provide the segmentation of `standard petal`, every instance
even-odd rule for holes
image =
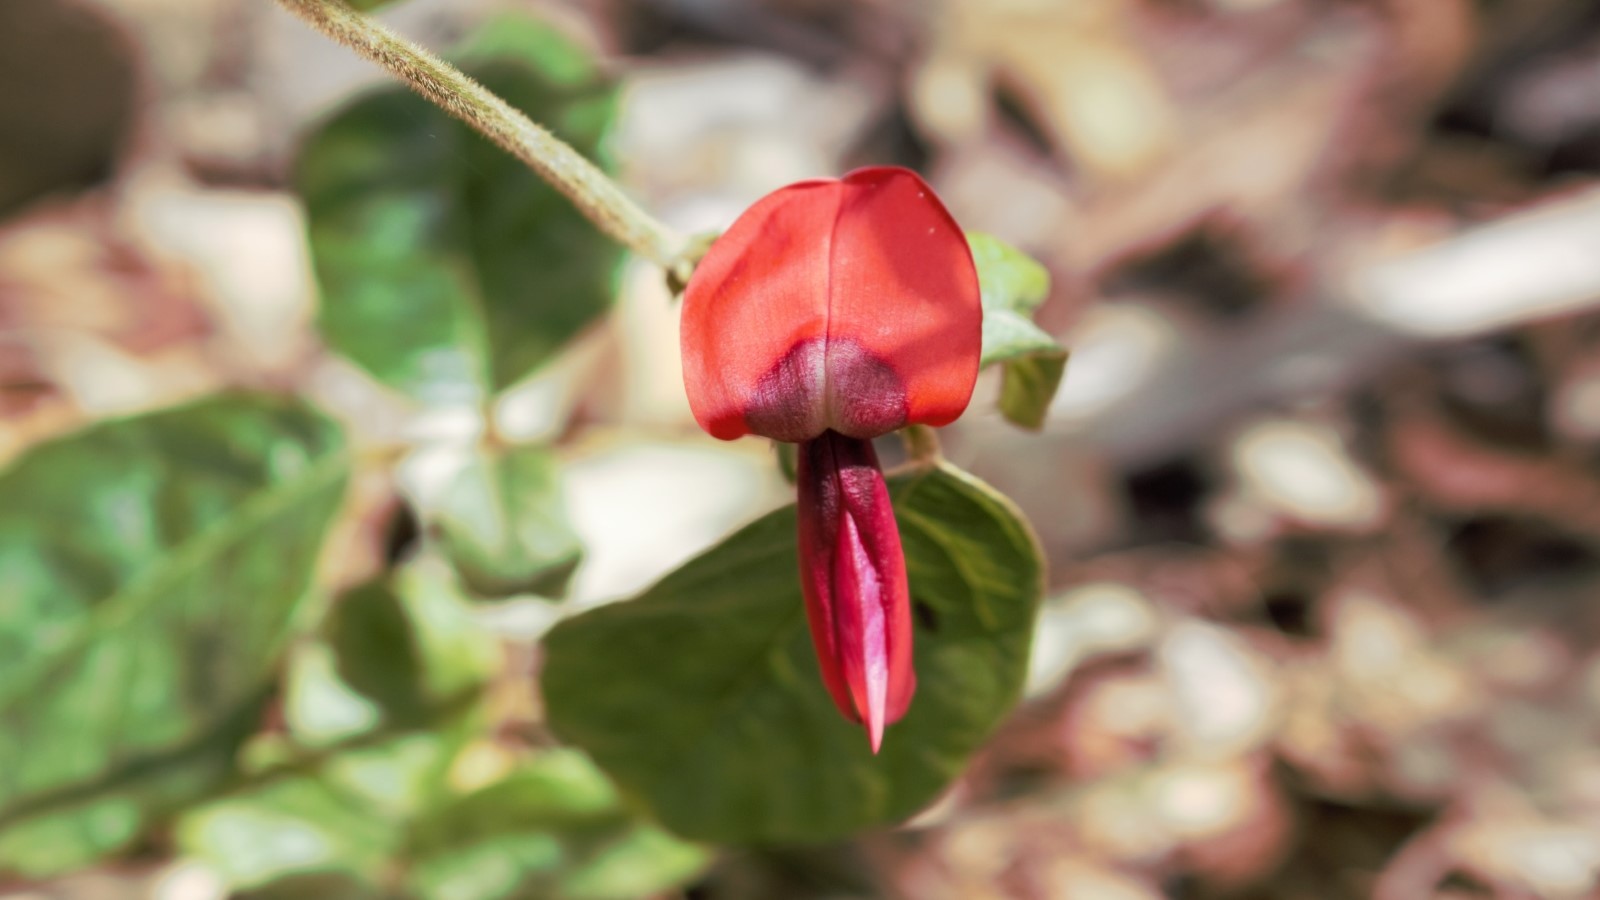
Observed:
[[[832,240],[830,298],[827,331],[830,349],[849,347],[893,370],[904,393],[904,423],[946,425],[967,407],[975,382],[981,350],[982,313],[977,275],[965,236],[929,186],[912,171],[893,167],[857,169],[843,179],[844,191]],[[853,436],[871,437],[890,429],[856,428],[858,421],[873,424],[882,415],[874,409],[859,410],[859,404],[875,402],[876,396],[850,376],[862,368],[835,364],[829,352],[830,427]]]
[[[753,432],[781,440],[798,441],[819,435],[825,427],[823,352],[828,315],[829,249],[843,191],[839,180],[818,180],[791,185],[766,196],[743,214],[712,246],[687,283],[683,302],[681,344],[686,391],[696,420],[710,435],[727,441]]]
[[[751,432],[786,441],[809,440],[830,428],[852,437],[871,438],[910,423],[945,425],[965,409],[976,377],[981,343],[981,311],[976,274],[965,238],[926,183],[907,169],[882,167],[858,170],[839,180],[805,182],[778,190],[753,206],[715,243],[690,280],[684,297],[682,343],[686,388],[697,421],[716,438],[731,439]]]

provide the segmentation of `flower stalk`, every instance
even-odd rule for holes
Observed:
[[[671,282],[686,283],[694,266],[694,250],[690,241],[647,213],[624,194],[618,185],[584,156],[449,63],[397,35],[340,0],[278,0],[281,5],[319,31],[389,71],[421,95],[519,159],[569,199],[599,229],[639,255],[664,267]]]

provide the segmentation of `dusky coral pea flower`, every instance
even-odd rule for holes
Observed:
[[[976,270],[964,235],[926,183],[913,172],[892,166],[854,170],[842,179],[811,180],[781,188],[750,207],[711,247],[686,286],[682,314],[682,349],[686,389],[695,418],[708,433],[725,441],[752,434],[800,444],[797,476],[800,573],[812,637],[825,684],[842,714],[865,725],[876,753],[885,727],[905,714],[914,689],[910,603],[900,536],[871,439],[909,424],[946,425],[964,411],[973,390],[981,349],[981,310]]]

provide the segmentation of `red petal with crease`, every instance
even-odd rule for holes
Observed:
[[[809,440],[829,429],[864,439],[913,423],[944,425],[958,416],[970,400],[981,349],[981,308],[976,274],[965,237],[926,183],[907,169],[880,167],[857,170],[840,180],[808,181],[782,188],[753,205],[713,245],[686,287],[682,317],[682,350],[687,394],[698,423],[716,438],[731,439],[751,433],[788,441]]]

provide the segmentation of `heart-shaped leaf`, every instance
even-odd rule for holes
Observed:
[[[864,731],[841,718],[822,685],[806,625],[799,584],[793,507],[771,513],[679,569],[637,599],[594,610],[559,624],[547,637],[543,686],[551,724],[558,735],[584,749],[628,792],[644,801],[664,825],[689,838],[735,843],[827,840],[903,819],[931,801],[956,775],[1017,699],[1024,679],[1035,612],[1042,590],[1042,561],[1028,526],[1009,502],[970,476],[947,466],[890,479],[917,615],[914,655],[919,687],[907,716],[887,731],[880,756],[871,754]]]

